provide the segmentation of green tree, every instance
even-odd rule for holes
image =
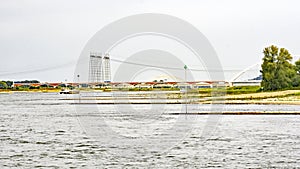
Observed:
[[[7,89],[8,87],[6,83],[7,82],[1,81],[0,82],[0,89]]]
[[[295,67],[297,74],[299,74],[300,76],[300,58],[299,60],[295,62]]]
[[[262,82],[261,84],[265,91],[266,90],[277,90],[289,88],[293,86],[293,82],[296,75],[296,71],[295,67],[292,63],[291,65],[292,58],[291,54],[287,50],[283,48],[279,48],[273,45],[272,46],[265,48],[263,52],[264,54],[263,63],[261,67],[262,67]]]
[[[265,48],[263,52],[264,54],[263,63],[261,67],[262,67],[261,74],[262,72],[262,81],[261,86],[266,90],[271,90],[275,88],[275,73],[274,71],[276,67],[276,56],[278,52],[278,48],[274,46],[270,46],[270,47]]]
[[[293,79],[293,86],[295,87],[299,87],[300,85],[300,58],[299,60],[295,62],[295,70],[297,74]]]
[[[13,86],[13,81],[5,81],[9,89],[10,88]]]

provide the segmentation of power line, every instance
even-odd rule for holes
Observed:
[[[129,64],[133,65],[149,67],[165,69],[174,70],[183,70],[183,69],[178,67],[174,67],[160,66],[147,64],[134,62],[124,61],[117,59],[112,59],[111,57],[111,61],[112,61],[125,64]],[[228,70],[224,69],[194,69],[192,68],[188,70],[192,71],[207,72],[225,72],[223,71],[230,72],[235,72],[242,71],[242,69],[226,69]]]
[[[57,69],[63,68],[68,66],[72,66],[72,65],[82,59],[79,58],[79,60],[65,63],[63,64],[58,65],[44,68],[35,69],[31,70],[27,70],[14,72],[9,72],[1,73],[0,76],[16,75],[21,74],[27,74],[41,72]],[[154,65],[143,63],[134,62],[121,60],[119,59],[110,58],[111,61],[124,64],[127,64],[139,66],[150,67],[162,69],[175,70],[183,70],[183,68],[178,67],[174,67],[164,66]],[[201,72],[238,72],[243,70],[241,69],[199,69],[191,68],[188,70],[192,71]],[[251,69],[254,71],[260,70],[258,69]],[[113,56],[115,56],[114,54]],[[250,69],[249,71],[251,71]]]
[[[20,71],[16,72],[12,72],[4,73],[0,74],[0,76],[16,75],[21,74],[27,74],[41,72],[47,71],[51,70],[58,69],[70,66],[72,66],[74,62],[75,61],[71,62],[70,62],[59,65],[49,67],[36,69],[28,70]]]

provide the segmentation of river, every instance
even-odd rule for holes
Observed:
[[[170,115],[169,113],[186,111],[185,105],[179,104],[109,104],[105,105],[91,104],[75,104],[73,100],[65,100],[69,97],[78,97],[67,95],[60,95],[56,93],[21,93],[5,94],[1,93],[0,98],[0,168],[144,168],[300,168],[300,115]],[[265,111],[280,111],[291,112],[300,111],[300,106],[294,105],[202,105],[192,104],[187,107],[188,112],[227,111],[248,111],[252,112]]]

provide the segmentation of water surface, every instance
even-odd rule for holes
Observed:
[[[266,168],[295,168],[300,167],[300,116],[294,115],[261,115],[255,116],[251,115],[201,116],[177,116],[167,114],[171,112],[180,112],[185,111],[185,105],[74,105],[72,100],[61,100],[67,97],[74,97],[69,95],[61,95],[54,93],[15,93],[13,94],[0,94],[0,168],[120,168],[124,167],[159,168]],[[212,111],[300,111],[300,107],[291,105],[189,105],[187,110],[191,112]]]

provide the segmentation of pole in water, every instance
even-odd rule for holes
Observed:
[[[79,74],[77,75],[78,79],[78,91],[79,99],[79,103],[81,103],[81,99],[80,90],[80,79],[79,81],[80,75]]]
[[[66,87],[64,88],[68,89],[67,84],[67,79],[65,79],[65,83]],[[68,95],[66,93],[66,99],[65,97],[66,101],[68,99]]]
[[[187,114],[187,72],[186,72],[188,67],[187,66],[187,65],[184,66],[185,72],[185,84],[186,82],[185,89],[185,108]]]

